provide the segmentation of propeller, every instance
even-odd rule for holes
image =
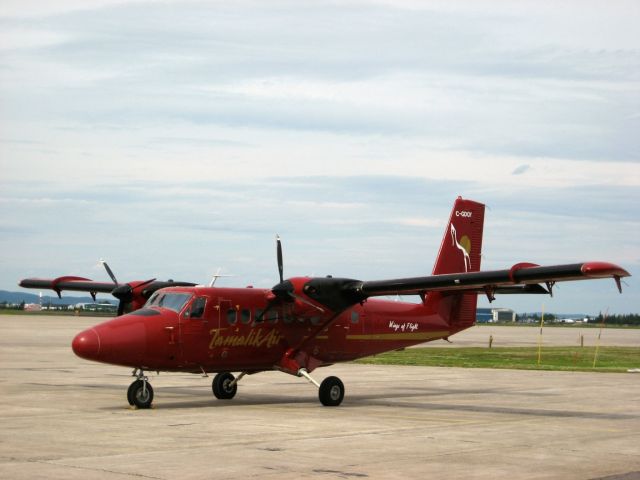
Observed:
[[[270,301],[265,309],[256,319],[256,323],[262,322],[264,318],[276,304],[278,302],[293,302],[297,300],[322,312],[325,310],[295,294],[295,289],[293,284],[288,280],[284,280],[284,277],[282,244],[280,236],[276,234],[277,252],[277,263],[280,282],[270,290],[274,297]]]
[[[122,315],[127,307],[132,301],[134,298],[134,288],[129,284],[119,284],[113,272],[108,265],[106,261],[101,259],[100,262],[103,265],[109,276],[115,284],[115,288],[111,292],[112,295],[119,300],[117,312],[117,316]],[[155,278],[143,282],[135,286],[136,289],[140,289],[144,286],[149,284],[156,280]]]
[[[277,264],[279,275],[279,283],[270,289],[274,297],[269,302],[265,310],[255,319],[256,323],[262,322],[264,318],[279,301],[291,301],[295,299],[293,292],[294,288],[293,284],[289,281],[285,281],[284,278],[282,244],[280,236],[276,234],[277,254]]]
[[[277,251],[277,263],[279,275],[279,283],[272,288],[272,293],[281,300],[288,300],[292,298],[295,298],[293,293],[294,289],[293,284],[289,281],[284,281],[283,255],[281,239],[279,235],[276,235]]]
[[[112,290],[111,294],[120,301],[118,306],[117,315],[119,316],[126,312],[125,311],[126,307],[132,302],[135,296],[134,292],[134,288],[142,292],[142,287],[151,283],[157,279],[153,278],[141,283],[133,287],[129,284],[118,285]]]

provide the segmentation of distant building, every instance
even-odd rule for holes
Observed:
[[[117,306],[113,304],[107,303],[79,303],[75,305],[75,309],[87,311],[98,312],[115,313],[117,310]]]
[[[479,308],[477,309],[476,318],[476,322],[479,323],[491,323],[493,319],[493,315],[492,310],[491,308]]]
[[[41,306],[41,310],[57,311],[72,310],[73,310],[73,305],[61,304],[46,304],[48,305],[43,305]]]
[[[514,310],[506,308],[478,308],[476,315],[476,323],[486,323],[509,322],[515,322],[516,314]]]

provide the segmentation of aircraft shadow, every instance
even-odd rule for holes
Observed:
[[[620,420],[639,419],[640,415],[620,413],[534,408],[529,408],[522,406],[500,406],[477,403],[471,404],[460,404],[435,401],[435,397],[441,398],[448,395],[465,396],[501,393],[500,395],[512,394],[521,396],[526,394],[511,392],[502,392],[498,389],[470,389],[416,388],[409,391],[392,393],[370,394],[348,394],[339,409],[346,409],[368,407],[391,407],[402,410],[444,411],[463,412],[558,418],[579,418],[597,420]],[[241,390],[233,400],[216,400],[210,392],[206,399],[202,399],[202,388],[166,387],[158,390],[155,408],[162,409],[242,408],[244,406],[308,405],[312,406],[319,405],[318,397],[312,394],[302,396],[265,394],[243,394]],[[161,397],[162,392],[188,396],[193,400],[177,401],[163,401]],[[547,396],[552,394],[526,392],[527,398],[538,396]],[[105,410],[120,410],[122,406],[106,407]],[[419,398],[425,401],[415,401]]]

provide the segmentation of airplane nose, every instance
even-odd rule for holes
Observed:
[[[96,360],[100,352],[100,338],[96,330],[92,328],[79,333],[72,341],[72,349],[76,355],[82,358],[90,360]]]

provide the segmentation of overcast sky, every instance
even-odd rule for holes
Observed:
[[[515,2],[489,1],[213,2],[70,0],[52,2],[2,0],[0,10],[0,289],[17,291],[21,277],[73,274],[100,280],[108,278],[97,260],[106,258],[120,281],[157,277],[206,283],[218,268],[236,277],[220,279],[218,285],[270,287],[277,282],[274,234],[283,236],[286,276],[331,274],[365,280],[430,274],[452,203],[458,195],[487,203],[482,268],[501,269],[522,261],[551,264],[604,259],[621,265],[633,273],[620,296],[611,280],[561,285],[553,299],[537,296],[499,297],[495,305],[531,311],[580,312],[640,312],[640,232],[640,4],[636,1]]]

